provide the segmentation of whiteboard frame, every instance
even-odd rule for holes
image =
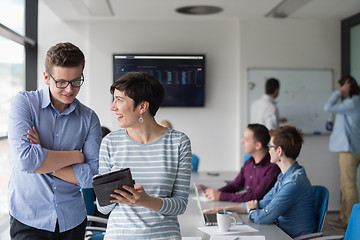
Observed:
[[[273,68],[251,67],[247,69],[247,86],[248,116],[248,122],[250,122],[250,111],[251,103],[265,92],[264,90],[266,79],[273,77],[280,81],[280,92],[279,96],[276,100],[280,113],[280,117],[286,117],[290,120],[286,123],[280,125],[293,125],[301,129],[306,134],[329,134],[330,132],[325,129],[327,119],[334,120],[334,114],[323,112],[323,106],[334,90],[334,73],[333,69],[327,68]],[[313,75],[322,74],[318,84],[313,85],[309,91],[310,84],[302,84],[303,77],[301,83],[298,87],[302,87],[305,92],[305,101],[306,106],[296,105],[296,108],[299,112],[300,117],[290,112],[290,118],[286,116],[286,107],[283,102],[291,103],[290,95],[296,97],[296,94],[301,95],[293,89],[292,90],[294,94],[291,95],[292,81],[300,82],[297,78],[308,74]],[[297,76],[290,80],[285,78],[284,75],[291,74],[288,72],[294,72],[295,76]],[[251,87],[251,82],[255,82],[258,86],[256,92],[252,92]],[[319,100],[314,100],[316,104],[307,103],[308,97],[310,102],[313,97],[319,98]],[[318,94],[315,95],[308,92],[313,90]],[[263,78],[260,80],[258,79],[254,80],[255,76]],[[308,108],[315,108],[309,111]],[[301,117],[303,117],[303,122],[301,122]]]

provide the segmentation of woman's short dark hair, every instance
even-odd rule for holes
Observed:
[[[163,87],[159,81],[151,75],[147,73],[143,72],[128,72],[120,77],[114,82],[110,88],[111,95],[112,93],[113,95],[116,88],[119,91],[124,92],[125,95],[134,100],[134,109],[142,102],[144,101],[149,103],[149,111],[152,116],[155,116],[159,108],[162,104],[164,100],[164,91]]]
[[[349,95],[351,97],[354,95],[359,95],[360,90],[356,80],[355,79],[355,78],[350,75],[346,75],[344,76],[337,82],[341,85],[339,86],[343,86],[348,80],[350,84],[350,88]]]
[[[270,137],[268,129],[263,125],[259,124],[248,124],[247,128],[253,132],[253,135],[256,142],[260,142],[261,143],[263,148],[267,149],[267,146],[270,140]]]
[[[283,126],[276,129],[274,129],[270,130],[270,136],[272,137],[272,141],[275,146],[281,146],[282,149],[287,157],[291,158],[295,160],[298,156],[300,152],[302,146],[303,140],[302,131],[292,126]]]
[[[82,66],[82,69],[84,69],[85,63],[85,58],[83,53],[78,47],[71,43],[67,42],[63,43],[59,43],[51,47],[47,52],[45,62],[45,70],[50,73],[51,73],[52,70],[54,66],[63,67],[75,67]]]

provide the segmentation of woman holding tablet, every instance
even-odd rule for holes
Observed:
[[[120,130],[113,131],[104,138],[101,145],[99,159],[99,174],[124,168],[130,168],[132,176],[136,183],[134,187],[122,186],[126,191],[116,189],[112,195],[111,204],[103,207],[98,205],[98,210],[104,214],[110,213],[109,219],[105,236],[105,240],[116,239],[181,239],[180,230],[177,216],[185,212],[188,200],[191,170],[191,163],[192,157],[190,140],[184,133],[159,125],[154,117],[164,98],[164,89],[157,79],[146,73],[131,72],[125,74],[113,83],[110,89],[114,99],[110,109],[116,114]]]

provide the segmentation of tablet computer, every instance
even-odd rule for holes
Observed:
[[[135,182],[132,178],[131,172],[129,168],[126,168],[122,169],[106,173],[97,175],[93,177],[93,183],[92,181],[94,191],[97,198],[100,206],[104,206],[109,205],[111,204],[110,200],[111,200],[110,194],[114,192],[115,189],[119,189],[125,191],[127,191],[121,187],[124,185],[128,186],[133,187]]]

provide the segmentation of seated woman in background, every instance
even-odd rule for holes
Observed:
[[[127,192],[117,189],[110,195],[113,199],[111,205],[101,207],[98,203],[98,210],[104,214],[110,213],[105,239],[181,239],[178,215],[185,212],[188,200],[191,171],[191,163],[192,157],[190,140],[184,133],[159,125],[155,120],[154,116],[162,103],[164,98],[164,91],[160,82],[147,73],[132,72],[125,74],[113,83],[110,89],[114,99],[111,109],[116,115],[120,130],[110,132],[102,141],[99,158],[99,173],[103,173],[129,167],[136,184],[134,187],[122,186]]]
[[[275,223],[285,232],[293,238],[303,235],[315,232],[316,230],[314,202],[314,193],[310,182],[306,175],[305,169],[299,165],[296,159],[300,152],[303,141],[302,134],[295,127],[289,126],[284,126],[270,131],[271,140],[269,146],[269,151],[271,158],[271,162],[278,165],[281,171],[273,188],[260,201],[254,200],[237,205],[231,206],[225,208],[228,211],[243,213],[248,213],[249,219],[258,224],[270,224]],[[223,211],[224,208],[212,208],[203,212],[214,212]]]

